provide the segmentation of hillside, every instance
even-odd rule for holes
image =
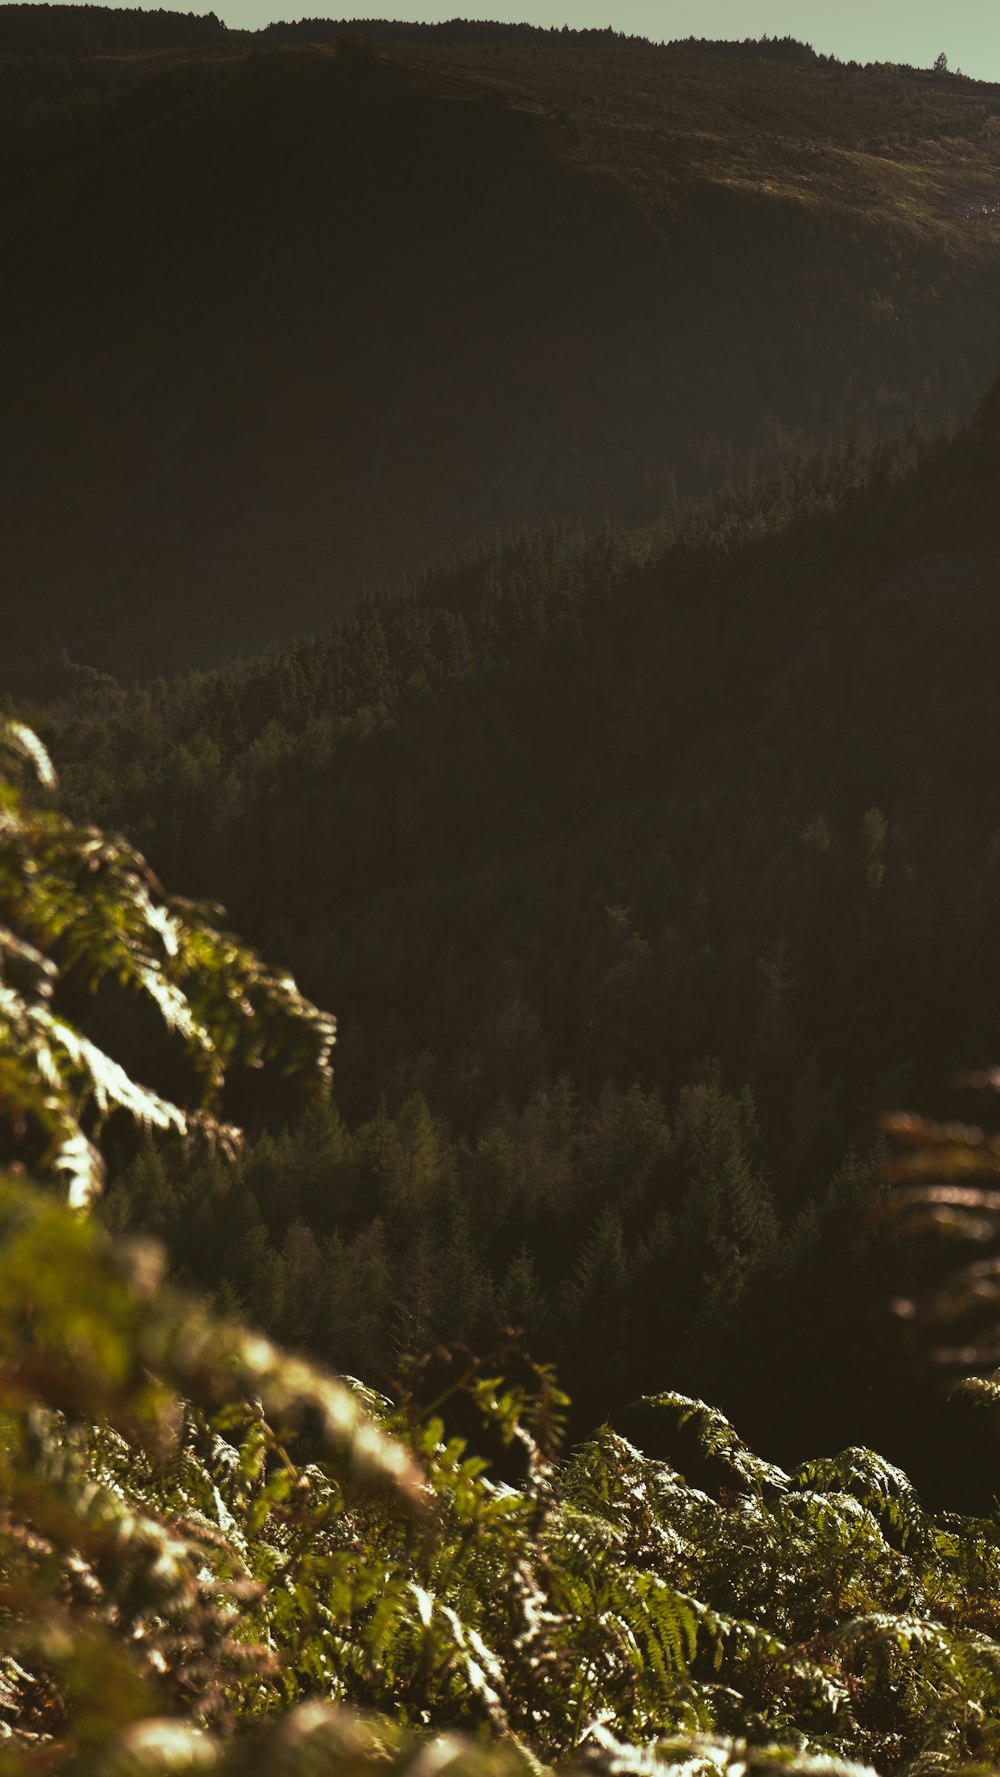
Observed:
[[[130,829],[165,875],[210,894],[340,1016],[335,1118],[265,1139],[235,1180],[140,1158],[113,1193],[113,1216],[166,1233],[177,1261],[295,1339],[368,1377],[389,1374],[400,1349],[464,1338],[485,1348],[508,1321],[526,1327],[533,1351],[558,1360],[584,1430],[664,1375],[735,1413],[778,1461],[820,1441],[875,1441],[934,1487],[976,1489],[953,1414],[946,1433],[874,1308],[892,1293],[896,1259],[864,1234],[879,1112],[914,1102],[969,1116],[949,1074],[992,1057],[1000,961],[995,793],[999,404],[995,393],[954,438],[839,450],[645,531],[529,531],[428,573],[402,598],[364,601],[334,633],[216,671],[131,693],[67,665],[62,701],[37,714],[78,812]]]
[[[6,563],[4,686],[45,690],[44,661],[58,649],[129,679],[207,662],[332,621],[365,580],[391,580],[502,526],[548,518],[648,520],[677,496],[724,485],[751,455],[767,471],[811,441],[968,409],[996,367],[1000,93],[961,79],[629,42],[600,33],[455,41],[406,37],[262,47],[202,20],[199,43],[120,41],[59,53],[45,38],[27,55],[23,13],[59,8],[0,8],[0,87],[6,170],[0,234],[8,276],[0,300],[5,397],[0,445],[0,496]]]

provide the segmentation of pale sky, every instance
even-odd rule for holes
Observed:
[[[719,38],[790,34],[844,60],[907,62],[925,68],[944,50],[950,66],[978,78],[1000,81],[1000,0],[830,0],[485,0],[456,0],[440,6],[431,0],[402,0],[402,5],[365,0],[353,10],[343,4],[324,5],[322,0],[195,0],[198,11],[215,10],[229,25],[255,28],[277,18],[369,16],[399,20],[443,21],[453,17],[584,27],[607,27],[660,40],[692,35]]]

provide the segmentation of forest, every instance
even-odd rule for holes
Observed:
[[[1000,524],[1000,89],[937,70],[838,63],[791,39],[654,45],[608,32],[318,21],[237,33],[209,14],[0,5],[4,360],[10,393],[0,428],[6,554],[0,708],[0,1773],[149,1774],[512,1777],[556,1772],[911,1777],[992,1771],[1000,1757],[999,1137],[995,1134],[1000,835],[995,792]]]

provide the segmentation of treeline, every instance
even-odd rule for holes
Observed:
[[[834,63],[836,58],[818,55],[812,46],[787,34],[782,37],[770,37],[765,33],[759,38],[747,37],[741,40],[707,39],[690,36],[672,41],[666,46],[671,49],[683,49],[698,54],[750,60],[766,59],[791,63],[810,64],[819,62],[825,65]]]
[[[763,1163],[755,1106],[749,1088],[733,1092],[707,1064],[669,1107],[657,1091],[608,1083],[589,1103],[566,1077],[536,1086],[523,1105],[501,1098],[472,1134],[457,1133],[417,1090],[351,1130],[336,1111],[313,1113],[282,1134],[261,1137],[235,1165],[219,1160],[192,1165],[148,1146],[119,1173],[104,1211],[116,1233],[148,1232],[164,1241],[183,1280],[215,1293],[219,1307],[396,1395],[407,1359],[443,1346],[494,1354],[508,1347],[512,1328],[529,1351],[554,1362],[573,1403],[572,1426],[580,1436],[609,1417],[635,1432],[625,1409],[663,1380],[734,1410],[773,1455],[789,1457],[811,1443],[874,1436],[917,1461],[925,1483],[942,1480],[905,1423],[916,1393],[878,1314],[894,1275],[885,1253],[858,1257],[876,1149],[846,1159],[831,1178],[814,1178],[809,1199],[782,1203]]]
[[[204,46],[224,41],[230,33],[214,12],[205,13],[82,4],[15,3],[0,4],[0,55],[32,54],[89,55],[134,49],[151,49]]]
[[[795,65],[812,65],[822,68],[834,68],[852,72],[863,71],[877,75],[914,72],[907,65],[892,63],[862,63],[852,59],[845,61],[831,54],[817,53],[813,46],[790,35],[770,37],[766,33],[759,38],[747,37],[741,40],[707,39],[691,36],[670,41],[665,47],[671,50],[686,50],[699,55],[746,61],[770,60]],[[989,83],[981,83],[985,90]]]
[[[736,40],[710,40],[691,36],[656,45],[643,36],[617,31],[611,26],[600,28],[547,27],[528,24],[458,18],[440,22],[409,22],[375,19],[334,20],[323,18],[305,18],[295,21],[273,21],[254,35],[273,42],[313,42],[352,37],[373,42],[397,42],[467,44],[508,43],[512,44],[598,47],[613,44],[640,44],[668,50],[751,60],[764,59],[794,63],[834,63],[834,57],[818,57],[812,46],[787,35],[781,38],[766,36]]]
[[[645,42],[643,38],[615,31],[611,26],[600,28],[545,27],[528,24],[457,18],[442,22],[402,21],[371,19],[334,20],[327,18],[304,18],[296,21],[274,21],[255,33],[256,37],[275,42],[317,42],[340,37],[355,37],[373,41],[480,44],[498,41],[536,45],[554,42],[561,45],[588,45],[615,42]]]
[[[441,22],[314,18],[272,22],[253,33],[232,30],[214,13],[196,13],[91,4],[51,4],[46,0],[30,4],[7,0],[0,8],[0,54],[99,54],[118,50],[192,47],[247,39],[274,43],[317,42],[353,37],[375,42],[481,44],[498,41],[531,45],[588,46],[612,43],[646,43],[644,37],[607,28],[544,27],[531,24],[457,18]],[[816,60],[812,47],[789,37],[767,38],[728,42],[689,38],[665,46],[700,53],[794,61]]]

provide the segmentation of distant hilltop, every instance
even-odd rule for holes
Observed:
[[[21,3],[0,4],[0,55],[66,54],[83,56],[147,51],[212,48],[225,44],[244,45],[318,44],[339,39],[368,43],[475,45],[494,43],[523,43],[560,45],[645,44],[671,53],[858,70],[909,72],[902,64],[866,64],[817,52],[812,45],[790,35],[726,40],[689,37],[661,42],[607,27],[597,28],[552,27],[459,18],[434,23],[367,18],[355,19],[304,18],[296,21],[275,21],[256,31],[230,27],[215,14],[82,4]],[[989,85],[936,65],[934,75],[972,89]]]
[[[599,44],[603,41],[648,42],[647,38],[616,31],[610,25],[602,28],[543,27],[524,23],[506,23],[458,18],[438,23],[400,22],[372,19],[341,21],[314,18],[270,24],[255,35],[270,41],[319,41],[346,33],[371,40],[468,42],[477,43],[496,41],[573,44]],[[687,49],[700,53],[741,55],[795,61],[813,61],[819,59],[811,46],[790,38],[764,38],[722,42],[691,37],[662,45],[671,49]]]
[[[363,585],[388,584],[509,528],[546,522],[652,524],[679,503],[774,472],[810,447],[967,416],[998,365],[1000,282],[1000,90],[947,73],[832,62],[793,39],[661,45],[603,30],[577,33],[455,21],[439,26],[309,19],[255,33],[230,30],[218,15],[23,3],[0,7],[0,331],[4,352],[0,432],[0,520],[7,582],[0,683],[35,686],[53,633],[74,657],[123,679],[196,666],[336,622]]]
[[[615,31],[611,26],[589,29],[554,28],[457,18],[441,23],[397,22],[381,19],[348,19],[304,18],[298,21],[272,23],[255,32],[229,28],[216,14],[79,4],[0,4],[0,54],[50,53],[91,54],[128,50],[193,47],[229,40],[275,43],[320,42],[348,35],[371,41],[429,41],[480,43],[494,41],[599,44],[603,41],[644,42],[643,38]],[[691,37],[663,46],[697,53],[802,62],[826,61],[811,46],[790,37],[764,37],[739,41],[715,41]]]
[[[202,47],[242,33],[231,33],[214,13],[183,13],[178,11],[112,7],[90,4],[0,4],[0,54],[100,54],[119,50]]]

